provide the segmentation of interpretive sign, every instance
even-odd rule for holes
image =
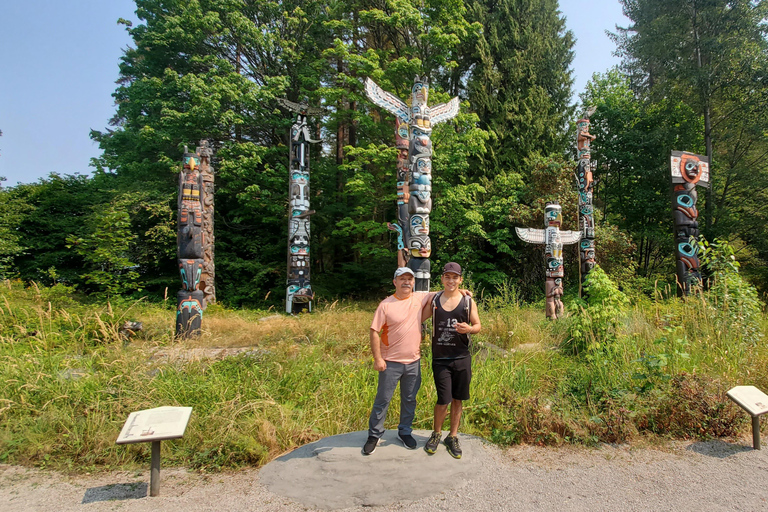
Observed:
[[[166,406],[135,412],[130,414],[115,444],[124,444],[142,442],[158,441],[183,437],[188,422],[192,411],[192,407],[175,407]]]
[[[164,440],[182,438],[186,429],[193,407],[180,407],[164,406],[156,408],[134,412],[130,414],[115,444],[126,444],[142,442],[152,442],[151,453],[151,467],[150,496],[158,496],[160,479],[160,442]]]
[[[737,386],[727,392],[727,396],[752,416],[753,440],[753,449],[761,450],[760,441],[760,421],[759,417],[763,414],[768,413],[768,396],[757,388],[753,386]]]

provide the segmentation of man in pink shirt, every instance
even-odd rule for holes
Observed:
[[[386,298],[379,304],[370,328],[370,343],[374,361],[374,369],[379,372],[377,393],[369,420],[369,436],[362,450],[363,455],[372,454],[384,432],[384,423],[388,407],[396,387],[400,383],[401,407],[398,437],[407,449],[414,449],[418,446],[412,435],[412,424],[416,407],[416,396],[421,383],[420,353],[421,333],[421,312],[424,306],[432,300],[434,293],[413,292],[415,277],[411,268],[401,267],[395,271],[393,283],[396,289],[395,294]]]

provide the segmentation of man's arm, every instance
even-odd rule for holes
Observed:
[[[373,355],[374,363],[374,369],[380,372],[386,370],[387,366],[386,361],[382,358],[380,344],[381,342],[379,333],[372,328],[370,330],[370,342],[371,350]]]
[[[481,325],[478,312],[477,311],[477,306],[474,300],[470,298],[471,302],[470,313],[470,324],[462,322],[456,324],[456,329],[458,333],[465,334],[475,334],[479,333],[481,329]]]

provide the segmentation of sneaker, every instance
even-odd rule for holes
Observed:
[[[444,443],[450,455],[456,459],[460,459],[462,455],[462,449],[461,451],[459,440],[457,436],[449,436],[445,439]]]
[[[410,450],[413,450],[417,448],[417,443],[415,439],[409,434],[405,434],[405,435],[398,433],[398,437],[406,448]]]
[[[428,454],[432,454],[436,453],[436,451],[441,439],[441,432],[433,431],[433,432],[424,447],[424,449]]]
[[[363,455],[371,455],[375,450],[379,441],[379,438],[373,436],[369,436],[367,440],[362,449]]]

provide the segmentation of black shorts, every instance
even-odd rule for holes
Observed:
[[[459,359],[449,360],[433,360],[432,365],[434,380],[437,392],[437,404],[444,405],[450,404],[453,399],[460,400],[468,400],[470,396],[471,366],[471,356],[467,356]]]

